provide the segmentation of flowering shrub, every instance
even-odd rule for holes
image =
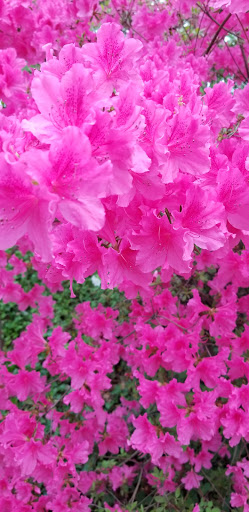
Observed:
[[[249,364],[249,216],[249,84],[249,50],[247,1],[241,0],[198,2],[181,0],[158,2],[127,0],[45,0],[0,3],[1,20],[0,81],[0,292],[1,296],[0,439],[0,503],[2,512],[158,511],[249,511]]]

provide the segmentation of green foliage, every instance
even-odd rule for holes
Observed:
[[[130,302],[125,298],[124,293],[119,292],[118,289],[110,290],[102,290],[99,286],[94,286],[90,276],[82,285],[74,282],[73,287],[76,298],[71,298],[71,294],[68,281],[62,282],[63,290],[52,294],[53,299],[55,302],[53,323],[54,327],[61,326],[63,330],[68,331],[73,338],[76,334],[73,324],[73,319],[75,316],[75,308],[77,304],[87,301],[90,301],[91,307],[96,308],[100,303],[105,307],[110,307],[119,311],[119,322],[125,321],[128,315]],[[37,309],[28,308],[24,311],[19,311],[15,303],[10,303],[5,304],[0,299],[0,348],[7,350],[11,348],[13,340],[19,336],[26,328],[32,319],[32,315]],[[37,273],[32,267],[30,261],[33,253],[28,252],[23,256],[19,251],[14,248],[6,252],[10,255],[14,254],[28,265],[25,274],[20,274],[15,277],[15,281],[20,284],[25,292],[29,292],[33,288],[35,284],[44,285],[38,277]],[[45,287],[44,295],[50,295],[49,290]],[[7,269],[11,270],[12,266],[8,264]]]
[[[27,325],[31,322],[33,309],[29,308],[25,311],[19,311],[17,305],[14,303],[9,303],[5,304],[0,300],[0,347],[2,350],[6,350],[10,349],[12,345],[12,341],[20,335],[22,331],[26,329]]]
[[[72,325],[72,320],[75,315],[74,309],[77,304],[87,301],[90,301],[91,307],[96,308],[100,302],[105,307],[111,307],[119,310],[119,321],[122,322],[126,319],[129,311],[129,301],[125,299],[124,294],[118,291],[118,289],[110,290],[103,290],[98,287],[93,285],[90,277],[87,278],[83,284],[74,283],[73,288],[76,298],[70,298],[70,292],[69,285],[66,281],[62,283],[63,287],[63,291],[53,294],[53,298],[56,303],[54,309],[54,318],[53,322],[55,326],[59,325],[73,335],[75,334]]]
[[[22,71],[25,71],[29,73],[30,74],[32,74],[32,69],[35,69],[40,70],[40,65],[39,63],[37,64],[27,66],[29,65],[27,65],[22,68]]]

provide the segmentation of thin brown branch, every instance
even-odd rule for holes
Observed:
[[[202,22],[204,17],[205,11],[203,11],[203,14],[200,20],[199,25],[197,31],[195,44],[194,51],[194,55],[196,51],[197,43],[198,39],[201,28]],[[207,5],[208,7],[209,0],[208,0]]]
[[[173,324],[180,329],[186,334],[188,331],[187,329],[179,324],[173,320],[163,315],[158,315],[159,318],[163,318],[167,321]]]
[[[233,60],[238,69],[238,70],[242,76],[243,76],[245,81],[247,82],[247,78],[243,72],[240,68],[232,53],[231,49],[229,47],[225,41],[225,44],[231,56],[231,57]]]
[[[132,331],[126,335],[120,338],[119,341],[123,341],[130,336],[135,333],[137,332],[134,330]]]
[[[210,484],[216,493],[222,501],[222,504],[224,500],[224,496],[222,496],[222,495],[218,490],[212,481],[208,476],[203,470],[202,468],[201,472],[206,479]],[[232,510],[229,504],[228,506],[230,510]]]
[[[132,27],[132,24],[130,27],[131,30],[144,40],[145,40],[148,44],[149,40],[145,38],[145,37]]]
[[[0,320],[0,351],[3,351],[4,349],[4,341],[2,335],[2,323]]]
[[[249,44],[249,39],[244,27],[238,15],[236,13],[236,16],[241,26],[246,38]]]
[[[239,43],[240,48],[242,56],[245,66],[247,77],[247,82],[249,78],[249,69],[248,62],[246,57],[244,48],[243,43],[242,41],[241,43]]]
[[[109,494],[113,497],[116,502],[117,502],[123,507],[124,505],[114,493],[108,488],[106,490],[108,494]]]
[[[189,41],[191,41],[190,35],[188,33],[184,25],[184,20],[182,18],[180,13],[178,11],[178,16],[180,20],[185,33],[186,33],[187,38],[188,36]]]
[[[53,403],[53,405],[47,410],[46,411],[42,416],[43,417],[44,417],[53,409],[57,406],[59,402],[63,400],[63,399],[67,394],[70,389],[70,385],[69,387],[68,385],[65,391],[61,397]]]
[[[246,441],[243,439],[243,441],[247,455],[248,461],[249,459],[249,451],[248,450]]]
[[[202,5],[197,2],[197,5],[209,18],[211,20],[218,26],[220,26],[220,23],[211,15],[209,11],[205,9]],[[223,27],[223,30],[232,35],[237,37],[237,35],[233,32],[225,27]]]
[[[137,332],[136,331],[135,329],[131,331],[131,332],[124,336],[119,339],[119,341],[123,341],[124,340],[133,334]],[[149,323],[152,320],[156,319],[156,316],[158,315],[153,314],[150,318],[145,321],[145,324]]]
[[[132,504],[134,502],[138,491],[141,483],[143,472],[144,466],[143,464],[139,474],[138,481],[134,490],[134,491],[132,495],[129,503]]]
[[[129,461],[130,461],[134,458],[139,454],[139,450],[136,450],[131,456],[127,458],[116,466],[119,467],[125,464]]]
[[[249,67],[245,52],[243,45],[244,42],[242,38],[235,33],[230,30],[226,29],[223,25],[223,30],[226,30],[225,31],[233,36],[237,37],[241,52],[242,56],[245,66],[247,78],[239,67],[237,63],[233,57],[231,51],[230,53],[239,71],[245,79],[247,82],[249,78]],[[197,3],[198,7],[217,25],[218,25],[220,30],[221,25],[209,12],[209,11],[204,8],[200,5],[202,4]],[[248,41],[249,43],[249,40],[244,28],[237,14],[236,15],[236,16],[243,30]],[[228,44],[227,47],[228,49]]]
[[[204,55],[208,55],[210,52],[218,37],[220,33],[224,26],[233,14],[229,13],[220,25],[216,32],[215,33],[208,47],[204,53]]]
[[[201,39],[200,48],[202,47],[203,43],[204,42],[206,37],[207,37],[208,33],[209,30],[212,25],[212,20],[210,20],[210,22],[207,28],[206,28],[204,37]]]

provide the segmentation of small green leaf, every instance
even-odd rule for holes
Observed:
[[[177,500],[180,496],[181,492],[179,487],[178,487],[175,492],[175,497]]]

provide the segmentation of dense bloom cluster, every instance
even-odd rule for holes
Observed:
[[[0,508],[5,512],[32,512],[88,512],[97,506],[92,493],[114,493],[124,485],[137,486],[130,499],[133,504],[141,480],[161,495],[173,492],[181,485],[186,491],[199,488],[215,457],[226,460],[226,475],[232,479],[231,505],[249,512],[247,444],[249,440],[249,317],[249,269],[249,69],[248,6],[245,0],[199,2],[179,0],[161,2],[74,0],[0,1],[0,167],[0,295],[4,303],[17,303],[19,311],[34,310],[32,320],[7,352],[1,351]],[[81,284],[97,271],[103,289],[117,287],[131,301],[127,318],[121,323],[118,310],[83,302],[76,306],[72,333],[54,326],[53,293],[63,290],[62,281],[70,281],[71,297],[75,297],[74,281]],[[133,400],[124,395],[110,412],[107,402],[114,384],[111,375],[118,366],[126,367],[126,375],[136,392]],[[32,252],[30,263],[43,284],[38,283],[26,292],[16,278],[28,270],[24,258],[15,256],[17,246],[21,255]],[[98,466],[92,460],[122,453],[127,455],[122,463]],[[107,510],[125,510],[121,500],[106,503]],[[54,400],[53,382],[60,383],[63,393]],[[239,445],[239,459],[231,456],[231,450]],[[191,288],[183,300],[184,282]]]

